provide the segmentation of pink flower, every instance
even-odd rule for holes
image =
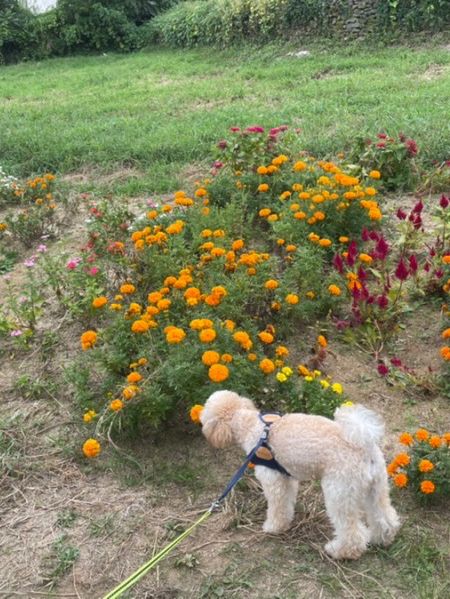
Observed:
[[[10,332],[10,336],[13,337],[17,337],[22,335],[23,333],[23,331],[21,330],[14,330]]]
[[[213,164],[213,166],[215,169],[219,169],[223,167],[224,166],[223,162],[219,161],[215,161]]]
[[[387,135],[384,133],[378,133],[377,135],[378,139],[387,139]]]
[[[221,149],[224,149],[228,147],[228,142],[226,140],[222,140],[217,143],[217,147]]]
[[[234,133],[238,132],[240,131],[240,127],[234,126],[230,128],[230,131]]]
[[[32,268],[34,267],[36,262],[37,256],[34,255],[29,258],[25,260],[23,264],[28,268]]]
[[[255,126],[257,125],[253,126],[247,127],[245,131],[251,133],[262,133],[264,132],[264,128],[260,126]]]
[[[76,269],[78,265],[81,261],[81,258],[77,257],[69,260],[66,264],[66,268],[70,270],[72,270]]]
[[[89,275],[94,276],[99,273],[99,268],[94,266],[88,271]]]
[[[40,244],[37,248],[37,252],[41,253],[45,253],[47,250],[47,246],[44,244]]]

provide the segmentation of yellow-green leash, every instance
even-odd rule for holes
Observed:
[[[265,423],[263,434],[254,448],[250,451],[241,467],[235,473],[220,496],[211,505],[208,510],[201,515],[199,519],[141,567],[128,578],[102,598],[105,599],[117,599],[137,582],[161,560],[165,557],[200,524],[206,520],[221,503],[240,479],[244,473],[248,465],[254,457],[257,451],[267,439],[269,429],[269,425]]]
[[[161,560],[169,553],[199,525],[207,519],[212,513],[215,505],[213,505],[193,524],[147,562],[136,571],[128,578],[107,594],[103,599],[117,599],[126,591],[132,587],[138,581]]]

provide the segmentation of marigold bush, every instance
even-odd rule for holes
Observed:
[[[394,485],[402,489],[410,489],[421,499],[429,499],[433,497],[439,497],[446,498],[450,497],[450,432],[441,435],[433,434],[423,428],[417,430],[414,434],[402,433],[398,439],[408,450],[397,454],[387,468],[389,474],[392,478]]]

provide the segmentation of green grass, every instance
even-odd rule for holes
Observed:
[[[313,58],[301,59],[285,56],[292,47],[271,45],[259,50],[157,50],[129,55],[115,55],[66,58],[0,68],[0,162],[8,171],[25,176],[47,170],[65,173],[84,170],[89,178],[88,186],[129,195],[172,190],[182,184],[189,164],[206,170],[213,143],[224,136],[231,125],[263,124],[268,127],[283,124],[301,128],[303,146],[321,155],[343,150],[358,135],[373,135],[382,129],[394,133],[402,131],[418,140],[424,159],[446,160],[450,154],[450,124],[447,113],[450,90],[450,52],[443,48],[395,48],[373,49],[350,48],[324,49],[312,46]],[[101,175],[123,170],[121,177],[107,180]]]

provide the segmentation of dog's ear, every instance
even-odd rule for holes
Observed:
[[[202,431],[209,443],[216,448],[224,448],[232,444],[233,440],[232,430],[229,424],[221,419],[217,418],[208,419],[203,425]]]

